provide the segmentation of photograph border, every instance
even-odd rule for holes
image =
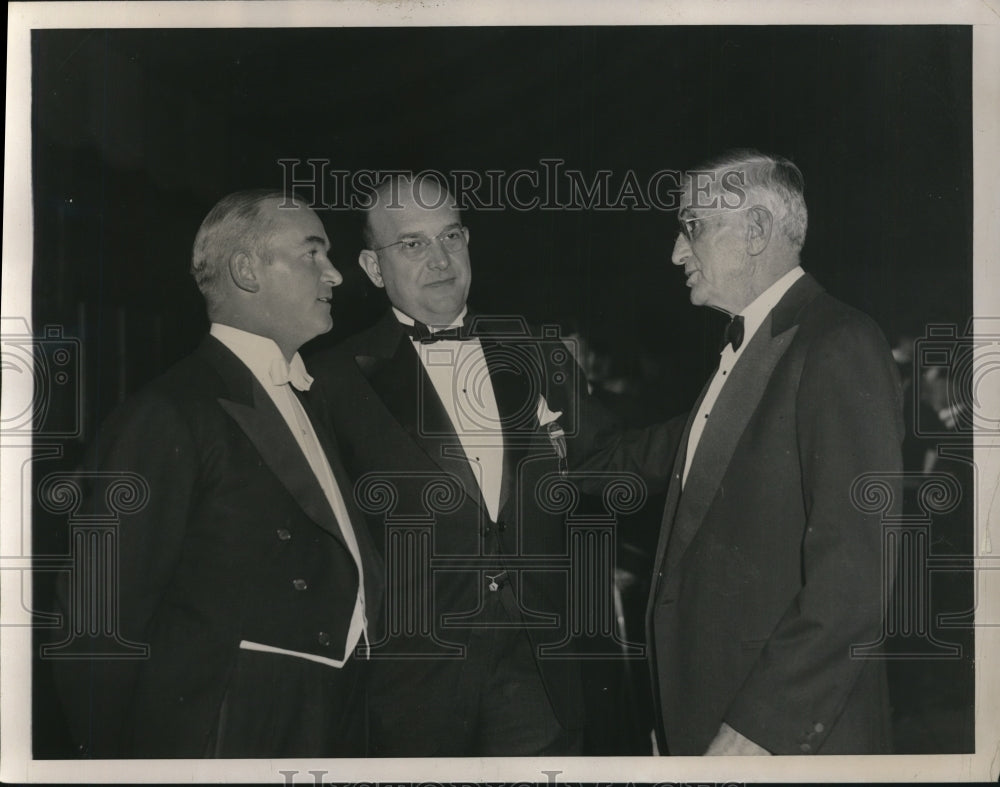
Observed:
[[[933,781],[996,780],[1000,774],[1000,714],[986,700],[1000,696],[1000,488],[1000,435],[976,432],[974,456],[980,482],[976,490],[976,754],[907,756],[738,758],[637,757],[284,760],[193,760],[119,761],[33,760],[31,751],[31,633],[21,599],[30,600],[30,435],[0,435],[0,659],[0,780],[7,782],[250,782],[312,784],[320,771],[322,782],[572,782]],[[972,26],[973,70],[974,320],[1000,315],[1000,50],[1000,6],[995,2],[910,2],[903,8],[887,0],[817,4],[806,2],[623,2],[603,5],[598,1],[534,3],[529,0],[493,0],[488,4],[442,0],[431,2],[244,2],[151,2],[9,3],[8,38],[2,303],[4,320],[32,315],[31,62],[30,33],[39,28],[308,27],[599,25],[748,25],[958,24]],[[31,400],[31,374],[15,378],[4,372],[3,403]],[[1000,374],[994,373],[977,393],[987,412],[1000,412]],[[980,367],[1000,367],[986,345],[978,350]]]

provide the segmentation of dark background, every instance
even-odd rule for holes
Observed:
[[[33,100],[34,326],[58,325],[82,342],[80,439],[62,441],[63,457],[45,462],[44,471],[71,467],[109,409],[195,346],[207,327],[199,295],[187,271],[192,240],[202,218],[221,195],[240,188],[283,186],[280,158],[326,158],[334,169],[541,170],[540,158],[555,157],[590,177],[600,169],[612,170],[613,193],[629,169],[644,183],[656,170],[688,168],[727,148],[749,146],[790,156],[804,171],[810,218],[803,264],[832,294],[874,316],[893,345],[903,336],[921,337],[929,323],[966,324],[972,304],[971,28],[965,27],[629,27],[186,30],[45,30],[32,33]],[[631,380],[625,395],[606,394],[630,421],[658,419],[688,408],[714,367],[719,318],[710,311],[691,307],[681,273],[670,262],[677,216],[660,210],[467,211],[474,275],[470,302],[482,313],[518,313],[534,323],[558,323],[583,335],[604,361],[603,375]],[[387,307],[383,293],[370,286],[355,263],[360,244],[358,215],[343,211],[320,211],[333,243],[331,257],[346,280],[334,293],[334,330],[312,344],[323,347],[370,324]],[[971,682],[945,701],[958,710],[947,719],[917,702],[903,746],[918,751],[971,751]],[[61,756],[65,740],[43,669],[36,671],[35,755]],[[66,524],[37,514],[35,554],[65,553]],[[631,683],[602,686],[608,713],[622,710],[606,698],[644,693]],[[918,694],[955,681],[928,666]],[[637,537],[635,574],[642,576],[643,540]],[[45,609],[47,586],[40,580],[35,606]]]

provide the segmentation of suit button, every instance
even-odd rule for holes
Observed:
[[[807,754],[812,751],[811,745],[807,743],[803,743],[799,747],[802,752]]]
[[[308,586],[306,581],[303,579],[294,579],[292,583],[295,590],[300,591],[306,590]]]
[[[816,733],[822,733],[825,729],[823,724],[818,722],[814,725],[814,729]]]
[[[280,541],[289,541],[292,537],[291,532],[287,529],[281,528],[276,531],[277,537]]]
[[[491,527],[487,525],[483,528],[482,533],[483,536],[486,536],[490,535],[491,531]]]
[[[500,532],[504,532],[506,530],[506,526],[505,523],[501,522],[499,523],[498,523],[497,527]]]
[[[321,631],[317,635],[317,639],[319,643],[324,646],[329,646],[331,641],[330,635],[326,632]]]

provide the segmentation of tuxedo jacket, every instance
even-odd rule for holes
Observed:
[[[671,754],[702,755],[723,722],[775,754],[886,752],[890,736],[883,660],[852,656],[851,647],[879,642],[891,568],[885,568],[880,514],[855,484],[865,473],[896,474],[901,470],[902,410],[896,370],[884,338],[872,320],[827,295],[807,274],[791,287],[749,342],[715,404],[694,455],[683,492],[680,487],[691,421],[682,437],[669,487],[648,611],[658,705],[667,748]],[[895,480],[885,482],[899,500]]]
[[[360,577],[329,503],[298,444],[272,400],[247,367],[211,335],[190,355],[116,411],[96,436],[95,449],[83,471],[138,473],[148,485],[149,502],[134,513],[122,514],[116,533],[119,564],[117,635],[124,640],[149,646],[146,659],[57,659],[52,663],[78,752],[88,757],[254,757],[364,755],[362,663],[353,655],[341,669],[323,660],[342,660]],[[316,429],[346,503],[361,555],[369,615],[380,608],[381,566],[350,493],[351,485],[340,462],[336,444]],[[62,577],[57,594],[65,614],[73,608],[70,577]],[[99,477],[89,474],[96,482],[83,509],[97,512],[103,507]],[[287,652],[261,652],[259,645]]]
[[[457,714],[454,691],[462,666],[460,651],[474,626],[495,624],[481,613],[488,592],[483,570],[508,567],[507,579],[535,650],[538,667],[556,715],[568,730],[582,727],[582,700],[578,665],[574,660],[538,658],[538,648],[559,643],[567,637],[567,574],[551,561],[567,555],[567,510],[556,503],[550,482],[561,470],[556,448],[536,415],[538,398],[543,395],[550,410],[560,412],[571,459],[591,453],[584,444],[607,443],[615,433],[612,420],[586,395],[585,382],[571,356],[557,339],[548,343],[526,336],[512,336],[508,325],[476,323],[499,412],[505,443],[499,515],[492,523],[458,436],[410,340],[391,311],[375,325],[309,362],[316,381],[310,393],[335,432],[346,465],[358,485],[356,496],[370,509],[374,539],[386,554],[393,523],[426,522],[431,536],[426,550],[439,562],[432,576],[393,569],[386,593],[411,598],[431,592],[433,637],[410,639],[397,627],[373,657],[371,696],[375,717],[388,714],[424,725]],[[429,496],[429,481],[450,478],[453,495]],[[536,557],[538,565],[531,570],[514,568],[505,556]],[[429,658],[391,658],[394,653],[414,653],[425,647]],[[376,495],[385,506],[370,508]]]

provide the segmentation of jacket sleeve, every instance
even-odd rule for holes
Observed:
[[[884,472],[890,476],[901,471],[902,409],[897,374],[881,332],[868,318],[852,315],[815,339],[804,362],[796,398],[796,420],[801,487],[806,518],[801,549],[802,588],[788,606],[764,646],[759,657],[724,717],[735,730],[774,753],[800,754],[818,750],[841,714],[866,662],[851,656],[850,647],[879,640],[884,611],[882,527],[879,513],[867,513],[852,501],[852,485],[862,473]]]
[[[148,644],[147,633],[161,603],[181,550],[189,511],[194,501],[199,464],[190,430],[173,405],[160,396],[145,394],[116,411],[99,431],[79,474],[85,491],[80,510],[85,515],[107,515],[105,496],[107,473],[131,472],[138,475],[148,491],[148,501],[134,512],[121,514],[114,534],[118,565],[118,583],[108,589],[112,617],[117,609],[116,637],[133,644]],[[52,660],[56,688],[66,712],[74,747],[79,754],[91,757],[121,756],[127,749],[127,719],[135,681],[143,665],[143,658],[108,658],[95,640],[82,658]],[[62,633],[75,630],[73,616],[82,599],[73,599],[73,579],[67,571],[56,580],[56,604],[68,626]],[[81,582],[96,598],[106,577],[86,570]]]
[[[666,489],[686,420],[686,413],[646,427],[626,429],[599,399],[588,392],[584,372],[569,358],[563,368],[549,369],[548,378],[564,381],[561,385],[549,386],[551,409],[566,410],[572,430],[567,439],[567,462],[570,470],[581,474],[578,482],[583,492],[600,495],[606,482],[599,478],[587,479],[587,472],[635,474],[640,478],[649,492],[655,493]]]

